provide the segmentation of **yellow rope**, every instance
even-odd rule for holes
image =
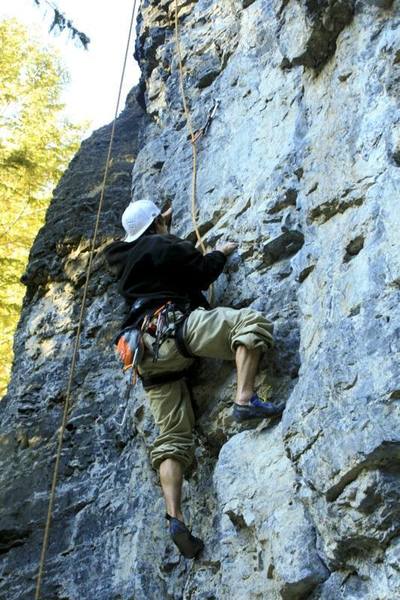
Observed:
[[[175,0],[175,30],[176,44],[179,66],[179,74],[180,88],[187,126],[190,134],[192,151],[192,183],[191,204],[192,220],[197,239],[203,253],[204,254],[207,252],[201,236],[197,222],[197,150],[196,143],[198,138],[195,134],[193,130],[190,112],[189,113],[184,86],[183,68],[178,17],[178,2]]]
[[[95,245],[98,232],[100,217],[103,205],[105,192],[105,187],[108,174],[116,123],[121,96],[128,54],[131,39],[137,0],[134,0],[126,48],[114,117],[105,168],[97,214],[86,273],[86,278],[79,317],[77,333],[75,339],[65,400],[64,405],[63,417],[59,434],[56,458],[53,474],[49,500],[47,516],[36,584],[35,600],[40,600],[40,594],[47,549],[56,488],[61,454],[64,434],[69,410],[71,392],[78,351],[83,320],[92,265],[95,249]]]

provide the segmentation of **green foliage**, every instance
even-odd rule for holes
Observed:
[[[25,288],[19,282],[25,267],[31,245],[42,222],[54,187],[72,156],[77,150],[83,127],[74,126],[62,117],[64,106],[60,99],[67,77],[54,50],[41,47],[38,42],[30,37],[26,28],[13,19],[0,21],[0,350],[3,359],[0,366],[0,398],[5,391],[9,376],[12,359],[12,338],[18,319]]]

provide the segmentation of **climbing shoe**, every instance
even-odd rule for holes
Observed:
[[[203,542],[198,538],[194,537],[184,523],[176,518],[170,516],[166,513],[166,517],[169,522],[169,529],[171,537],[174,543],[185,558],[195,558],[203,550],[204,546]]]
[[[233,414],[233,418],[238,422],[254,419],[273,418],[277,417],[281,415],[285,407],[284,403],[274,404],[268,401],[264,401],[256,394],[254,394],[247,405],[240,405],[234,402]]]

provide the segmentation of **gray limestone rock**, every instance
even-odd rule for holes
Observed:
[[[203,360],[192,373],[196,423],[196,461],[184,484],[185,515],[194,532],[205,540],[205,553],[195,562],[182,560],[168,538],[160,489],[147,455],[156,433],[140,384],[127,397],[128,385],[113,354],[112,342],[125,311],[100,250],[121,233],[120,216],[131,195],[173,205],[176,234],[195,241],[190,209],[192,155],[180,93],[174,30],[174,3],[142,1],[137,26],[136,56],[143,75],[117,122],[116,141],[101,223],[65,438],[43,586],[43,600],[279,600],[392,600],[400,596],[399,456],[400,341],[399,166],[399,34],[399,3],[387,1],[203,0],[178,3],[186,91],[195,129],[201,129],[216,103],[218,107],[205,135],[198,140],[198,222],[206,244],[229,239],[240,242],[215,287],[216,304],[259,309],[275,323],[276,348],[263,357],[257,383],[260,392],[286,401],[282,424],[262,423],[257,429],[234,425],[230,414],[235,388],[233,364]],[[33,597],[56,443],[110,128],[105,126],[84,143],[55,192],[45,223],[33,246],[24,279],[28,291],[15,340],[16,358],[8,394],[0,403],[0,600],[27,600]]]

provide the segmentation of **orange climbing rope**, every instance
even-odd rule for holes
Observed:
[[[61,455],[63,441],[70,404],[73,379],[76,363],[87,297],[88,288],[95,249],[95,246],[104,199],[106,182],[108,174],[115,131],[115,126],[119,108],[128,55],[131,39],[137,0],[133,0],[133,5],[128,36],[120,82],[114,118],[105,166],[99,202],[91,245],[89,259],[86,271],[86,278],[81,305],[77,331],[75,339],[64,406],[62,422],[60,426],[55,465],[53,472],[48,508],[41,553],[36,583],[35,600],[40,600],[40,594],[48,543],[53,508]]]
[[[180,39],[180,35],[178,15],[178,2],[175,0],[175,27],[176,47],[178,56],[179,68],[179,74],[180,88],[187,126],[190,134],[192,153],[192,181],[191,206],[192,220],[197,239],[203,253],[204,254],[207,252],[201,236],[197,222],[197,151],[196,142],[202,136],[194,133],[191,117],[188,107],[184,86],[183,65]]]

